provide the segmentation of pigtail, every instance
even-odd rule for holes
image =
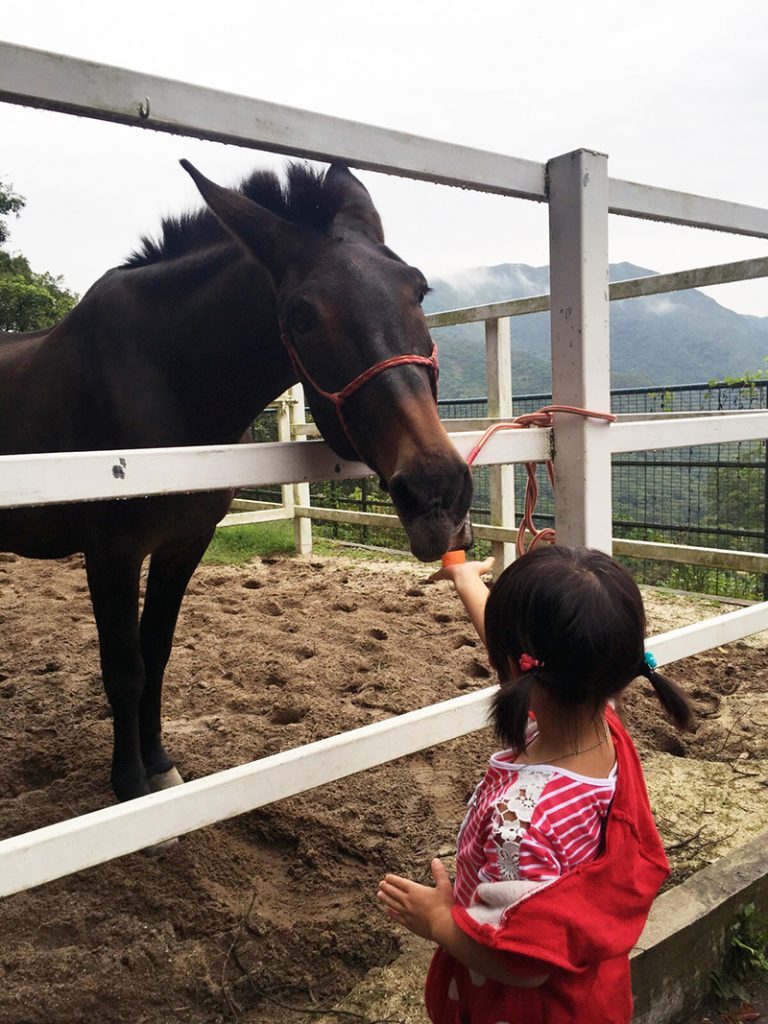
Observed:
[[[502,682],[491,703],[489,718],[499,739],[506,747],[520,752],[526,748],[526,731],[528,726],[532,686],[535,680],[535,672],[529,672],[512,680],[507,680]]]
[[[685,693],[678,685],[643,660],[639,674],[648,679],[653,687],[657,697],[677,728],[682,731],[692,731],[693,713],[691,705]]]

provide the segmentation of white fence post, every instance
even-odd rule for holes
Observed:
[[[312,553],[313,546],[312,539],[312,523],[310,518],[299,516],[294,516],[294,540],[297,554],[308,555]],[[296,384],[288,391],[291,398],[290,412],[293,427],[304,425],[306,421],[304,392],[301,384]],[[293,507],[297,505],[310,506],[310,484],[303,482],[292,485]],[[305,437],[295,436],[296,441],[306,441]]]
[[[292,440],[292,406],[296,403],[290,389],[279,397],[275,403],[277,414],[277,428],[278,442],[288,442]],[[286,512],[293,512],[294,506],[294,485],[288,484],[281,484],[282,505]]]
[[[610,412],[609,298],[608,279],[608,197],[607,156],[580,149],[551,160],[549,166],[550,270],[553,403]],[[555,524],[559,543],[595,547],[610,553],[612,546],[612,508],[610,427],[604,422],[556,413],[554,431],[555,457]]]
[[[513,415],[512,399],[510,318],[506,317],[485,321],[485,341],[488,413],[489,418],[511,420]],[[489,469],[490,499],[490,524],[496,526],[513,527],[515,514],[514,499],[514,465],[493,465]],[[512,542],[492,541],[491,552],[496,561],[493,575],[497,575],[514,559],[515,547]]]

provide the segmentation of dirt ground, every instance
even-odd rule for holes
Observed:
[[[129,1020],[136,1024],[305,1021],[334,1005],[370,968],[392,960],[406,939],[382,915],[374,900],[376,882],[387,869],[422,878],[435,851],[449,858],[467,798],[495,744],[488,730],[186,836],[161,858],[136,854],[0,901],[0,1024],[107,1024]],[[245,568],[202,567],[194,578],[182,611],[166,686],[166,737],[184,778],[195,778],[490,684],[488,663],[447,584],[427,585],[424,567],[314,558],[257,561]],[[38,563],[0,555],[0,839],[107,805],[111,723],[100,681],[96,636],[80,559]],[[698,707],[698,731],[682,739],[665,723],[643,680],[633,684],[625,714],[646,766],[652,801],[678,880],[768,826],[768,638],[764,635],[687,660],[668,670],[690,691]],[[652,633],[719,613],[719,605],[646,593]]]

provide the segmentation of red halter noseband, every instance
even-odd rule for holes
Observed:
[[[423,365],[428,368],[433,399],[437,404],[437,384],[439,373],[436,344],[432,341],[432,350],[430,356],[423,356],[415,354],[405,354],[391,357],[377,363],[363,371],[350,382],[338,391],[330,392],[319,386],[305,368],[284,326],[280,326],[281,339],[287,350],[295,372],[299,378],[307,381],[316,392],[334,405],[340,423],[353,448],[357,449],[344,417],[343,406],[347,399],[366,383],[382,372],[400,365],[409,364]]]

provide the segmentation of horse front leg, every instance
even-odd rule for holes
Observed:
[[[140,553],[120,550],[116,544],[105,544],[86,552],[86,571],[98,634],[103,682],[113,715],[113,751],[111,781],[115,796],[122,801],[145,795],[150,792],[141,755],[139,725],[139,705],[145,682],[145,674],[139,639],[138,616],[139,581],[142,559]]]
[[[145,681],[139,707],[139,728],[141,755],[150,789],[154,791],[179,784],[183,781],[162,742],[162,687],[164,674],[171,652],[173,637],[180,608],[188,583],[209,543],[214,531],[210,530],[192,539],[165,545],[154,552],[151,558],[140,625],[140,640],[145,672]]]

